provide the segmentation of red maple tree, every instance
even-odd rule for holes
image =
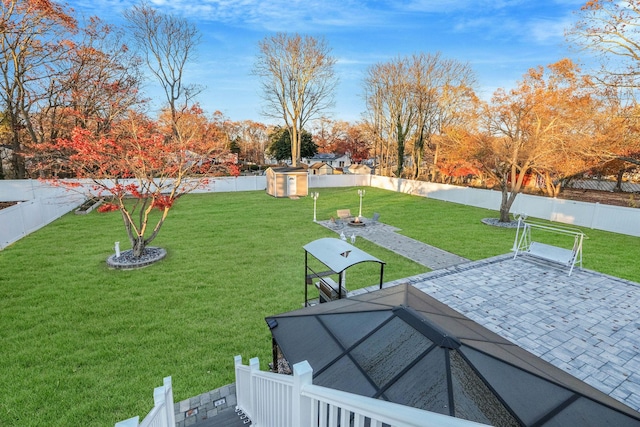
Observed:
[[[139,114],[131,113],[108,133],[97,136],[87,129],[75,128],[70,138],[56,140],[49,148],[48,161],[63,164],[68,173],[84,180],[53,180],[56,184],[82,191],[88,191],[95,197],[106,198],[106,203],[101,206],[100,211],[120,210],[135,258],[143,255],[147,246],[158,234],[171,208],[179,197],[207,184],[210,176],[228,175],[239,176],[238,165],[218,162],[226,154],[202,118],[202,111],[197,107],[193,107],[178,120],[179,137],[169,132],[161,132],[163,127]]]

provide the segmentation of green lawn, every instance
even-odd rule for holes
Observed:
[[[153,407],[152,390],[168,375],[172,375],[176,402],[233,382],[233,356],[259,357],[264,369],[271,358],[271,339],[263,317],[300,308],[304,298],[304,244],[321,237],[335,237],[334,233],[312,222],[313,202],[309,197],[296,200],[272,198],[261,192],[188,195],[177,202],[154,245],[168,249],[168,257],[160,263],[142,270],[118,271],[108,269],[104,261],[113,251],[114,241],[119,240],[123,249],[129,247],[119,213],[79,215],[69,214],[0,252],[0,336],[2,344],[0,351],[0,426],[85,425],[108,426],[135,415],[143,416]],[[362,205],[365,217],[379,211],[381,221],[402,229],[402,233],[473,260],[509,252],[516,232],[480,224],[481,218],[497,216],[495,212],[368,188]],[[637,238],[586,229],[590,239],[585,242],[585,267],[633,280],[640,279]],[[355,188],[319,189],[318,219],[329,219],[338,209],[347,208],[357,214],[359,199]],[[356,245],[386,262],[385,282],[423,272],[427,269],[361,239]],[[378,265],[362,265],[348,275],[348,287],[352,289],[378,283]]]

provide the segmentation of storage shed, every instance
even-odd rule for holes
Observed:
[[[275,197],[281,197],[304,196],[308,195],[308,173],[306,169],[301,167],[281,167],[273,168],[266,169],[265,175],[267,180],[266,193]]]

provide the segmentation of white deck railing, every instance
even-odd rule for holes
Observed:
[[[129,419],[116,423],[114,427],[176,427],[171,377],[165,377],[163,381],[163,386],[154,388],[154,407],[140,423],[139,416],[133,417]]]
[[[363,427],[367,421],[371,427],[381,427],[383,423],[395,427],[468,427],[485,425],[465,420],[384,401],[328,388],[312,384],[313,370],[306,361],[294,365],[292,376],[260,371],[258,358],[251,359],[249,365],[243,365],[241,356],[235,356],[237,407],[250,418],[254,426],[265,427],[327,427],[346,426]]]

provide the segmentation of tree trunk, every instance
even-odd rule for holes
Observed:
[[[555,198],[557,197],[560,191],[562,185],[562,181],[560,179],[557,184],[554,183],[552,178],[548,172],[545,172],[544,176],[545,184],[545,193],[549,196]]]
[[[522,187],[522,184],[524,180],[524,174],[515,174],[513,168],[510,174],[512,178],[510,182],[508,179],[508,175],[506,174],[502,177],[500,185],[502,195],[500,209],[500,222],[511,222],[510,211],[513,204]]]
[[[133,256],[137,258],[141,256],[144,252],[146,245],[144,237],[139,235],[135,232],[135,228],[131,221],[130,215],[128,215],[121,202],[121,207],[120,211],[122,216],[132,249]]]
[[[142,256],[146,247],[145,240],[142,236],[138,237],[132,241],[132,249],[133,255],[136,259]]]
[[[12,152],[11,163],[13,171],[13,177],[16,179],[26,179],[26,171],[25,162],[23,157],[20,153],[22,149],[22,146],[19,135],[17,130],[19,127],[18,121],[11,117],[11,125],[14,130],[12,137]]]
[[[626,169],[620,169],[617,174],[616,187],[615,185],[614,191],[617,192],[622,192],[622,181],[625,170]]]
[[[502,197],[501,196],[500,215],[500,222],[511,222],[510,215],[510,210],[514,200],[515,200],[515,196],[512,196],[508,190],[508,187],[504,184],[501,189]]]
[[[422,162],[422,154],[420,150],[418,150],[414,155],[413,175],[413,179],[416,180],[419,178],[421,169],[420,170],[420,166]]]
[[[402,178],[402,174],[404,165],[405,140],[405,134],[402,130],[401,124],[398,121],[397,126],[397,133],[398,131],[397,140],[397,166],[396,175],[398,178]]]
[[[429,177],[429,181],[433,182],[437,182],[438,172],[437,167],[439,152],[439,144],[436,143],[435,146],[433,158],[433,163],[430,167]]]
[[[292,167],[297,167],[301,144],[300,137],[301,134],[295,126],[291,126],[289,129],[291,142],[291,153]]]

